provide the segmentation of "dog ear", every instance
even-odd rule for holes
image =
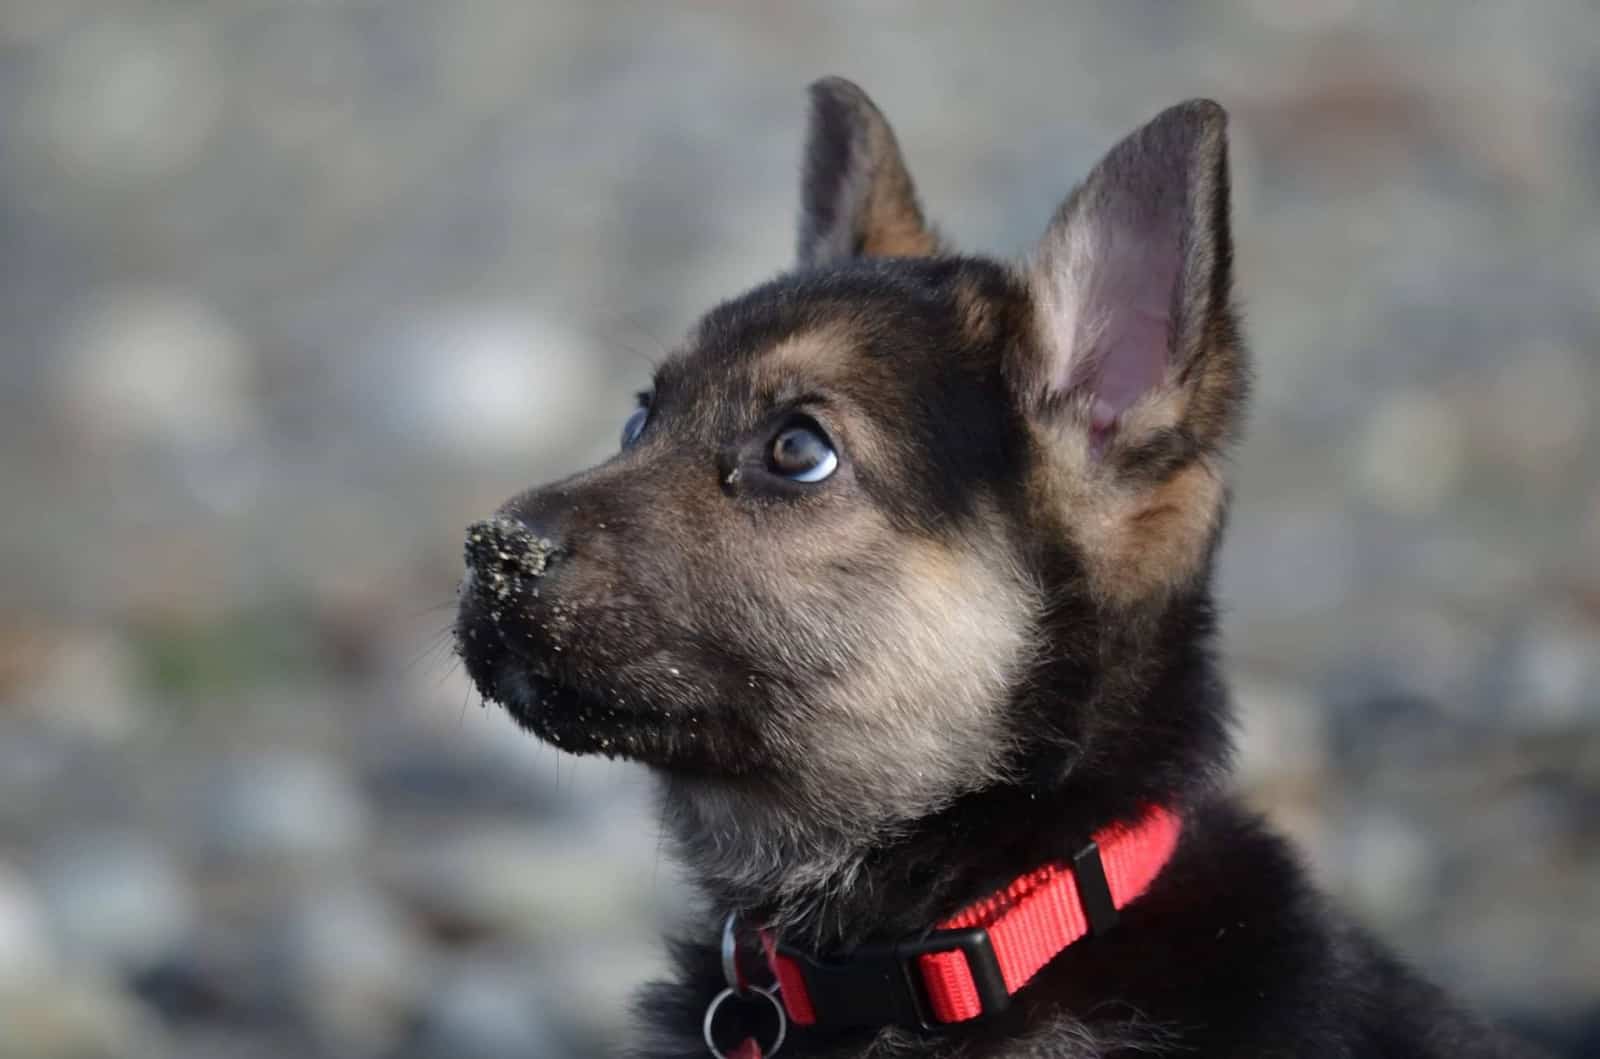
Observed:
[[[829,77],[810,85],[811,107],[802,181],[802,200],[797,239],[798,264],[806,266],[836,263],[856,257],[930,256],[938,251],[938,238],[925,221],[915,191],[892,130],[879,110],[859,87],[843,78]]]
[[[1225,110],[1211,101],[1195,100],[1170,108],[1115,146],[1057,211],[1031,263],[1029,282],[1034,309],[1033,340],[1015,377],[1031,410],[1051,409],[1084,433],[1092,458],[1135,463],[1156,439],[1168,458],[1215,449],[1236,432],[1248,376],[1231,306],[1231,246]]]
[[[1216,455],[1238,430],[1248,387],[1248,369],[1231,302],[1231,247],[1225,113],[1215,102],[1193,101],[1167,110],[1114,147],[1057,211],[1027,271],[1029,325],[1008,354],[1007,372],[1043,455],[1034,469],[1035,509],[1060,519],[1081,547],[1093,593],[1105,602],[1129,605],[1161,597],[1207,575],[1226,496]]]

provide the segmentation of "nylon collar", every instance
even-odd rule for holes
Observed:
[[[1137,821],[1103,828],[1069,861],[1049,863],[1016,879],[1006,887],[966,907],[941,922],[927,935],[890,944],[864,946],[842,957],[824,961],[789,946],[768,931],[760,936],[789,1020],[800,1026],[850,1027],[904,1025],[932,1028],[957,1024],[1005,1009],[1018,991],[1063,950],[1089,935],[1104,933],[1115,925],[1120,911],[1143,894],[1164,868],[1177,845],[1181,820],[1167,809],[1151,808]]]

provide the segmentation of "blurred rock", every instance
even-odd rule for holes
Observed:
[[[39,732],[36,725],[0,719],[0,822],[16,831],[24,829],[38,820],[41,809],[50,803],[63,786],[73,760],[74,744],[57,733]]]
[[[379,414],[379,425],[410,445],[481,458],[533,452],[566,443],[574,428],[593,415],[598,381],[593,353],[586,341],[551,317],[502,307],[477,305],[413,319],[397,332],[385,335],[365,358],[352,361],[348,395],[353,410]],[[368,381],[376,375],[388,379],[384,403],[372,402]],[[619,418],[626,413],[625,394],[617,394]]]
[[[653,926],[610,938],[590,937],[541,950],[541,968],[552,1019],[568,1036],[605,1043],[598,1054],[618,1054],[635,1028],[633,1006],[640,983],[667,977],[671,972],[664,945]]]
[[[1438,949],[1435,958],[1444,965],[1458,968],[1465,989],[1499,996],[1508,1009],[1550,1017],[1594,1005],[1594,955],[1600,932],[1589,916],[1562,917],[1573,910],[1574,894],[1542,906],[1516,900],[1517,888],[1500,885],[1454,907],[1459,928],[1429,939],[1429,947]],[[1594,1052],[1576,1051],[1574,1059],[1588,1059]]]
[[[1405,576],[1419,579],[1419,595],[1438,602],[1464,605],[1479,612],[1497,613],[1509,602],[1540,592],[1542,579],[1547,576],[1549,557],[1509,540],[1493,540],[1458,523],[1440,526],[1429,533],[1426,542],[1409,551]],[[1499,630],[1485,629],[1492,635]]]
[[[1350,659],[1332,672],[1323,687],[1330,705],[1329,746],[1337,764],[1340,786],[1377,776],[1403,774],[1409,769],[1469,758],[1494,731],[1480,720],[1448,712],[1437,702],[1410,689],[1408,677],[1391,663],[1374,664],[1369,672],[1358,672]]]
[[[0,861],[0,993],[47,976],[55,969],[56,958],[50,943],[42,908],[27,879],[4,861]]]
[[[545,999],[533,988],[526,969],[503,965],[499,960],[464,961],[449,970],[429,992],[417,1040],[404,1054],[408,1057],[450,1056],[454,1059],[517,1059],[534,1056],[555,1058],[574,1054],[559,1038],[543,1013]]]
[[[1580,527],[1580,553],[1586,555],[1600,555],[1600,484],[1593,488],[1585,509]],[[1594,593],[1597,601],[1596,612],[1600,614],[1600,576],[1591,572],[1589,576],[1594,579],[1589,586],[1589,591]]]
[[[170,1054],[162,1029],[109,981],[89,975],[63,975],[43,977],[0,989],[0,1059],[166,1059]]]
[[[15,693],[30,715],[69,736],[79,736],[110,743],[124,740],[136,733],[149,717],[134,695],[135,663],[125,642],[109,629],[76,631],[54,637],[48,645],[41,645],[39,671],[27,685]]]
[[[1351,631],[1321,682],[1336,708],[1369,714],[1400,698],[1427,703],[1429,715],[1424,722],[1442,734],[1452,719],[1497,712],[1500,707],[1497,675],[1502,647],[1493,627],[1448,610],[1421,610],[1392,605],[1369,617],[1358,631]],[[1387,718],[1367,717],[1381,725]]]
[[[308,754],[277,752],[244,757],[228,762],[203,793],[199,810],[201,844],[206,854],[232,860],[254,861],[282,858],[329,857],[357,852],[368,831],[368,810],[357,792],[334,762]]]
[[[561,816],[564,808],[553,784],[537,771],[506,768],[499,759],[471,751],[473,747],[456,742],[441,745],[435,740],[424,754],[418,745],[390,748],[390,753],[374,757],[366,771],[366,786],[374,803],[382,803],[385,812],[398,813],[407,811],[484,814],[503,817],[511,816],[530,827]]]
[[[359,882],[349,881],[309,891],[297,900],[275,927],[276,935],[269,945],[281,978],[278,986],[331,1053],[342,1055],[387,1055],[402,1038],[429,983],[428,953],[406,918],[379,892]]]
[[[147,17],[141,21],[102,18],[67,34],[54,77],[37,99],[39,131],[49,140],[62,174],[114,182],[154,179],[183,165],[210,132],[221,106],[222,84],[205,24],[199,21]]]
[[[1326,765],[1327,745],[1325,708],[1301,689],[1286,683],[1243,674],[1234,683],[1234,700],[1238,712],[1237,765],[1240,781],[1247,786],[1263,786],[1279,781],[1302,784],[1317,783]]]
[[[618,853],[562,828],[533,831],[517,825],[479,826],[460,834],[441,834],[388,851],[381,869],[403,896],[433,920],[450,930],[542,941],[574,937],[593,938],[646,927],[653,920],[654,906],[651,877],[618,870]]]
[[[1581,455],[1593,408],[1588,397],[1600,380],[1583,353],[1562,344],[1540,343],[1509,353],[1506,362],[1485,388],[1486,401],[1476,411],[1472,424],[1489,442],[1480,449],[1480,458],[1508,465],[1516,472],[1543,484],[1568,485],[1574,463]]]
[[[255,426],[256,413],[251,394],[252,363],[241,336],[211,306],[178,289],[126,286],[104,290],[78,310],[53,362],[58,405],[69,428],[92,442],[109,447],[130,443],[153,442],[184,447],[212,447],[236,441]]]
[[[170,856],[146,835],[128,832],[100,832],[66,835],[52,842],[41,858],[37,873],[51,926],[62,948],[74,957],[125,972],[140,970],[169,956],[183,944],[191,921],[190,895],[184,877]]]
[[[1506,719],[1517,726],[1535,729],[1561,728],[1579,724],[1600,710],[1600,626],[1573,611],[1559,611],[1532,623],[1522,630],[1509,673]]]
[[[269,1028],[228,1025],[216,1026],[200,1025],[173,1030],[168,1049],[161,1059],[282,1059],[286,1056],[309,1056],[315,1054],[299,1035],[291,1032],[275,1032]]]
[[[1221,566],[1227,597],[1249,612],[1250,618],[1270,623],[1333,611],[1346,600],[1357,578],[1359,556],[1354,521],[1346,510],[1296,506],[1283,509],[1256,510],[1249,520],[1235,519],[1223,544]]]
[[[263,983],[266,969],[258,963],[243,964],[236,953],[218,953],[212,949],[216,939],[202,930],[190,939],[184,950],[131,976],[128,983],[131,992],[149,1009],[169,1025],[191,1027],[211,1023],[259,1019],[269,995]],[[270,997],[270,1002],[282,1002],[282,997]],[[252,961],[260,956],[251,952]]]
[[[1365,491],[1376,502],[1389,510],[1405,514],[1428,513],[1451,495],[1461,477],[1464,454],[1464,428],[1458,411],[1436,396],[1421,392],[1403,392],[1385,395],[1372,414],[1360,445],[1359,472]]]
[[[1426,909],[1432,896],[1437,861],[1427,832],[1413,822],[1393,812],[1374,808],[1348,815],[1339,821],[1340,830],[1339,845],[1343,855],[1344,877],[1334,883],[1349,894],[1366,914],[1377,917],[1385,930],[1402,930],[1405,924],[1415,921]]]

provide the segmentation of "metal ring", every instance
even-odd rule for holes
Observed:
[[[765,1059],[776,1055],[785,1041],[787,1029],[787,1016],[783,1005],[776,995],[776,988],[770,989],[755,987],[748,992],[764,997],[772,1006],[777,1017],[777,1034],[771,1048],[762,1053]],[[716,1059],[729,1059],[716,1045],[712,1033],[715,1015],[723,1003],[731,997],[740,996],[732,988],[724,988],[709,1004],[703,1020],[703,1037],[710,1053]]]
[[[721,937],[721,959],[722,969],[727,986],[738,995],[745,996],[750,991],[750,987],[740,970],[738,960],[737,913],[730,913],[725,920]]]

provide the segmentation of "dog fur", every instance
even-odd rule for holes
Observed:
[[[722,984],[715,923],[732,910],[822,955],[915,934],[1037,865],[1070,856],[1097,829],[1160,803],[1184,818],[1174,859],[1114,931],[1068,948],[1000,1014],[945,1029],[790,1029],[785,1056],[1451,1056],[1512,1054],[1512,1046],[1454,1008],[1319,897],[1288,847],[1227,793],[1230,703],[1214,657],[1213,561],[1226,507],[1224,453],[1241,428],[1250,375],[1232,295],[1226,114],[1206,100],[1174,106],[1118,144],[1065,201],[1025,265],[957,255],[928,224],[889,124],[856,85],[832,78],[814,84],[795,269],[711,311],[657,373],[624,451],[602,465],[516,498],[470,532],[457,636],[476,685],[533,733],[569,751],[631,757],[658,775],[662,818],[706,899],[704,931],[675,949],[680,974],[647,995],[645,1057],[704,1056],[700,1017]],[[831,478],[805,485],[773,471],[774,436],[797,421],[821,432],[839,457]],[[726,1039],[765,1031],[758,1012],[728,1005]]]

